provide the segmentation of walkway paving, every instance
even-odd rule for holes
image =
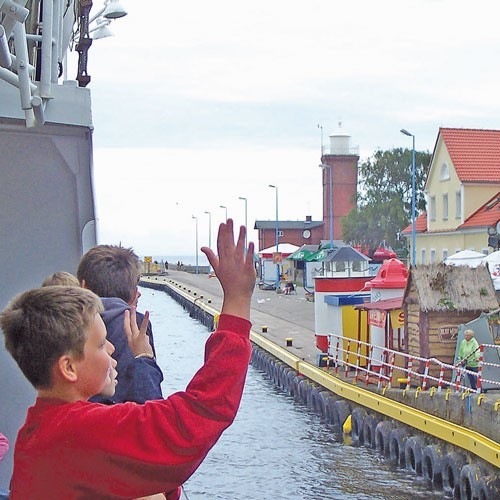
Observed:
[[[306,300],[305,293],[303,287],[297,287],[297,293],[289,295],[279,294],[273,290],[261,290],[256,286],[251,305],[251,319],[254,331],[264,336],[276,344],[286,348],[296,356],[312,364],[316,364],[316,356],[319,351],[315,348],[314,323],[314,303]],[[162,276],[142,277],[141,280],[164,281],[173,281],[186,286],[198,295],[203,295],[206,300],[210,299],[217,310],[221,308],[223,295],[221,285],[216,277],[209,278],[206,274],[193,274],[182,271],[169,270],[167,274]],[[286,338],[293,338],[292,347],[286,347]],[[262,327],[267,327],[267,333],[262,332]]]

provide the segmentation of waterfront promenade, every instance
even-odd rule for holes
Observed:
[[[256,286],[251,305],[251,319],[254,331],[261,334],[279,346],[284,347],[297,357],[312,364],[316,364],[316,356],[319,351],[315,348],[314,321],[314,303],[306,300],[304,288],[296,287],[297,292],[290,295],[279,294],[273,290],[261,290]],[[214,308],[220,310],[222,303],[222,289],[216,276],[209,278],[207,274],[193,274],[182,271],[170,270],[164,275],[147,277],[143,276],[140,280],[160,282],[171,280],[185,286],[198,296],[202,295],[205,303],[209,300]],[[293,338],[292,346],[286,346],[288,338]],[[263,327],[267,327],[267,332],[262,332]]]

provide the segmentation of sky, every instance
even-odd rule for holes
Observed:
[[[194,255],[198,246],[215,244],[217,227],[227,213],[237,225],[245,223],[245,202],[238,197],[246,197],[249,239],[256,241],[255,220],[276,220],[276,191],[268,185],[278,186],[278,215],[280,220],[322,219],[321,145],[329,146],[329,135],[340,132],[351,136],[351,146],[358,146],[362,162],[377,150],[411,146],[411,138],[399,133],[403,127],[415,135],[417,150],[433,150],[439,127],[500,128],[499,84],[500,6],[491,0],[474,3],[458,0],[353,0],[341,2],[330,0],[255,0],[248,2],[229,0],[166,2],[121,0],[129,15],[112,22],[113,37],[94,40],[88,55],[94,129],[94,178],[99,242],[132,246],[139,255]],[[102,3],[95,0],[92,15]]]

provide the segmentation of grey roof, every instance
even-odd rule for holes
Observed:
[[[319,227],[323,225],[323,221],[278,221],[278,229],[305,229]],[[271,220],[266,221],[260,220],[255,221],[254,229],[276,229],[276,220],[271,221]]]
[[[344,246],[332,252],[324,259],[324,262],[337,262],[342,261],[346,262],[363,261],[369,261],[370,258],[353,248],[349,246]]]

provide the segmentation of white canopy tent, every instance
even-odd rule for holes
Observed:
[[[444,260],[444,264],[451,265],[466,265],[473,268],[477,267],[482,264],[486,256],[482,253],[471,250],[464,250],[454,254],[450,256]]]

